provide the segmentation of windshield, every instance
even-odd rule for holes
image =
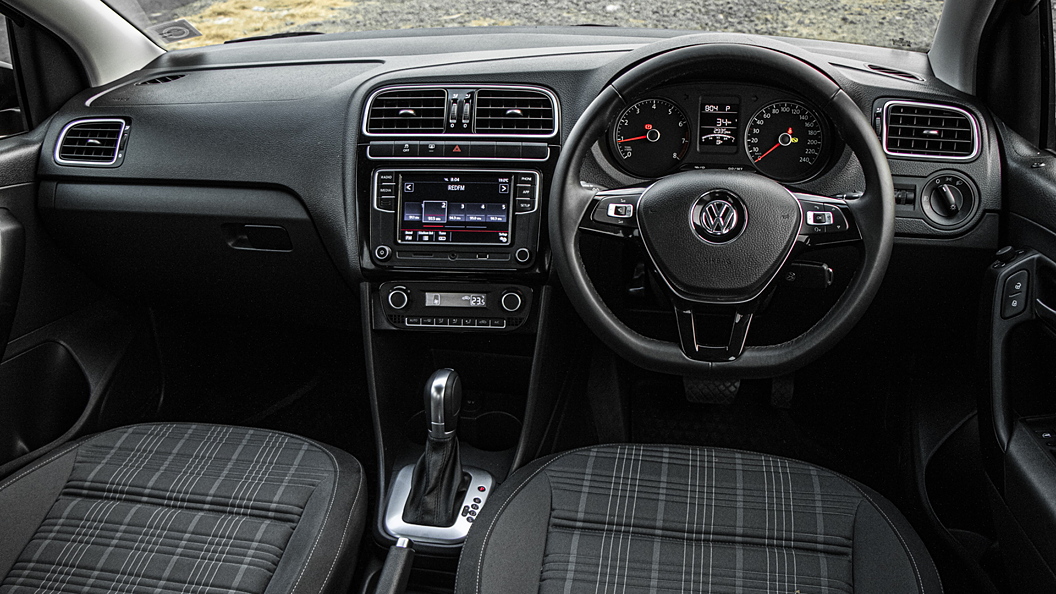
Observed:
[[[463,0],[456,2],[434,0],[196,0],[106,0],[116,10],[168,49],[195,47],[241,38],[298,32],[335,32],[436,27],[537,26],[597,25],[733,32],[850,42],[874,46],[925,51],[930,47],[942,7],[942,0],[520,0]]]

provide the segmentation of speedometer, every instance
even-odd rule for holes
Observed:
[[[812,110],[799,103],[791,101],[778,101],[761,108],[749,121],[745,133],[745,145],[748,157],[759,172],[774,179],[784,181],[798,181],[808,178],[823,164],[822,157],[825,147],[825,133],[822,121]]]
[[[616,121],[612,137],[614,152],[620,159],[620,163],[625,170],[638,177],[651,178],[660,176],[670,171],[681,162],[687,153],[691,142],[691,132],[689,122],[682,110],[669,101],[661,99],[645,99],[630,106],[620,114]]]

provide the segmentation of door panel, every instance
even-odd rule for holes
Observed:
[[[137,324],[137,311],[113,300],[61,254],[41,224],[37,212],[36,170],[44,130],[0,140],[0,348],[0,478],[77,435],[97,429],[97,417],[121,368],[120,363],[142,324]]]
[[[983,317],[980,357],[988,374],[979,392],[980,436],[985,468],[990,482],[990,495],[1000,542],[1017,592],[1056,592],[1056,398],[1052,394],[1056,381],[1056,157],[1045,151],[1040,151],[1005,126],[1000,132],[1004,146],[1005,218],[1007,240],[1013,249],[1003,248],[987,271],[987,298],[980,311]]]

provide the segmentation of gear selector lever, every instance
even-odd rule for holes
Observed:
[[[414,467],[409,496],[403,512],[403,519],[406,523],[428,526],[449,526],[455,523],[469,477],[463,472],[456,433],[461,404],[461,383],[457,372],[451,369],[440,369],[433,373],[426,384],[424,396],[428,423],[426,449]]]

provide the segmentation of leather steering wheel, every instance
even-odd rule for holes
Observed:
[[[882,148],[866,116],[837,83],[816,68],[790,54],[751,45],[705,44],[672,49],[641,62],[608,84],[583,113],[569,135],[556,167],[551,193],[549,225],[555,268],[574,307],[601,340],[624,358],[644,368],[667,373],[712,377],[759,378],[787,374],[809,363],[837,343],[863,315],[878,290],[890,258],[894,234],[894,197],[890,171]],[[598,191],[583,186],[579,173],[585,156],[626,104],[626,99],[691,71],[715,80],[780,81],[822,109],[862,165],[866,186],[860,198],[838,199],[792,192],[782,185],[756,173],[716,170],[683,171],[660,178],[648,186]],[[836,242],[858,242],[863,262],[836,303],[813,327],[792,340],[772,346],[744,346],[751,320],[778,274],[793,253]],[[599,228],[641,242],[674,303],[680,338],[679,344],[646,337],[632,330],[607,307],[588,276],[578,247],[581,233]],[[718,307],[732,312],[727,344],[702,344],[697,313]],[[815,220],[833,225],[824,234],[812,232]],[[594,216],[599,212],[613,212],[622,218]]]

